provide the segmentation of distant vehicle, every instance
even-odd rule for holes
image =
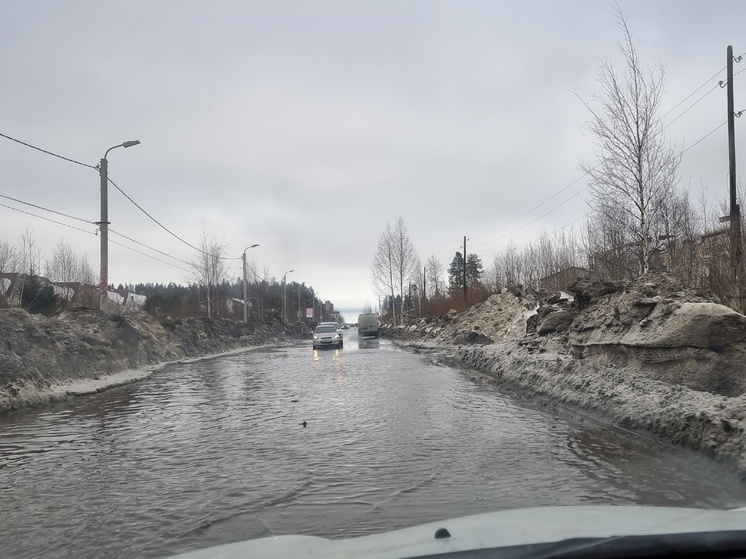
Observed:
[[[342,328],[338,323],[334,322],[322,322],[318,324],[321,325],[330,325],[334,326],[337,330],[337,331],[341,333],[342,329]]]
[[[377,338],[379,337],[379,326],[378,315],[374,313],[363,313],[358,316],[358,336],[371,336]]]
[[[343,348],[343,337],[341,331],[338,330],[335,323],[321,323],[316,328],[313,334],[313,350],[322,347],[334,347]]]

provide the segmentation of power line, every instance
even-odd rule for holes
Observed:
[[[479,245],[491,243],[513,235],[514,234],[539,221],[571,200],[578,196],[590,187],[590,185],[588,185],[567,199],[533,220],[510,232],[502,235],[494,239],[479,244]]]
[[[30,206],[39,209],[65,217],[87,223],[91,224],[95,224],[95,222],[87,220],[74,216],[61,212],[47,208],[31,203],[20,200],[6,195],[0,194],[0,197],[11,200],[15,202]]]
[[[92,234],[96,234],[78,227],[74,226],[61,222],[42,216],[17,208],[0,203],[0,206],[31,216],[60,225],[86,233]]]
[[[108,181],[134,205],[155,223],[175,238],[189,247],[204,255],[213,256],[209,253],[193,245],[176,234],[162,224],[136,202],[126,193],[112,180],[108,177]],[[221,257],[217,257],[223,260],[237,260],[241,258]]]
[[[687,152],[706,139],[727,124],[727,120],[706,134],[690,146],[680,152],[680,156]],[[559,231],[567,227],[588,216],[591,212],[587,212],[586,214],[564,226],[556,230],[550,234],[520,246],[516,250],[523,248],[555,234]],[[511,235],[532,224],[553,211],[573,198],[582,192],[582,190],[573,196],[547,212],[535,220],[516,230],[511,233],[493,240],[495,241]],[[485,257],[508,252],[507,250],[503,250],[488,254],[480,255]],[[739,113],[746,112],[746,108],[744,110],[736,112]]]
[[[704,99],[714,91],[720,87],[719,82],[709,90],[696,101],[677,116],[666,124],[662,129],[662,131],[665,130],[675,122],[683,116]]]
[[[497,227],[485,232],[469,237],[475,239],[491,233],[508,226],[524,217],[566,191],[587,176],[588,173],[585,173],[572,182],[548,198],[523,213],[515,218]],[[669,114],[674,111],[703,88],[725,70],[725,67],[714,74],[662,116],[663,119]],[[689,111],[717,88],[719,84],[716,84],[701,97],[670,122],[664,126],[664,130]],[[478,243],[473,243],[473,246],[478,246],[490,243],[505,237],[504,236],[491,240]],[[733,75],[735,76],[746,70],[745,68]],[[561,207],[564,203],[554,207],[554,209]],[[586,189],[584,188],[574,196]],[[737,58],[740,59],[745,53]],[[696,143],[688,148],[694,147]],[[682,154],[689,150],[687,148]],[[540,217],[546,216],[549,212]]]
[[[134,248],[119,242],[109,239],[110,243],[117,245],[144,256],[154,260],[170,266],[182,271],[185,273],[191,273],[190,271],[180,267],[172,263],[165,261],[153,256],[138,250]]]
[[[96,236],[96,233],[68,224],[42,216],[17,208],[0,203],[0,207],[4,207],[17,212],[21,213],[40,219],[88,234]],[[142,252],[129,246],[110,239],[109,242],[150,258],[188,273],[190,272],[172,263],[160,259]],[[157,252],[161,252],[150,247],[146,247]]]
[[[590,212],[586,212],[586,213],[569,223],[557,229],[550,233],[540,236],[539,238],[524,244],[514,249],[508,249],[482,255],[477,255],[481,258],[484,257],[493,256],[509,252],[511,250],[519,250],[534,244],[540,241],[553,236],[562,230],[567,228],[590,215]]]
[[[674,111],[714,79],[726,69],[726,67],[725,66],[708,79],[701,85],[686,97],[683,99],[668,111],[663,114],[661,118],[664,118]]]
[[[184,264],[191,266],[192,263],[175,257],[167,253],[157,249],[145,244],[110,228],[108,230],[109,232],[120,236],[134,243],[144,247],[148,249],[173,259]]]
[[[486,235],[505,227],[519,220],[536,209],[555,198],[582,180],[589,173],[585,173],[556,193],[512,220],[498,227],[484,233],[470,237],[472,239]],[[494,239],[490,241],[485,241],[478,243],[473,243],[473,246],[478,246],[483,244],[487,244],[497,239]]]
[[[72,163],[97,170],[97,167],[92,165],[88,164],[66,157],[60,155],[55,153],[38,147],[22,141],[12,137],[5,134],[0,133],[0,136],[20,144],[41,152]]]
[[[727,124],[727,120],[719,125],[711,131],[697,141],[693,144],[680,152],[680,156],[687,152],[707,138],[721,128]]]

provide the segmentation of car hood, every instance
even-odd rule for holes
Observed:
[[[720,550],[726,545],[746,550],[746,509],[727,511],[677,508],[622,506],[574,506],[508,510],[428,523],[415,527],[351,539],[331,540],[310,536],[277,536],[224,545],[177,556],[182,559],[231,558],[245,557],[275,559],[279,557],[393,559],[446,556],[450,559],[481,557],[539,558],[548,556],[591,557],[603,552],[618,557],[661,556],[680,545],[683,551],[697,549],[697,545],[705,545],[704,551]],[[499,554],[473,553],[479,550],[501,550]],[[649,548],[660,553],[649,553]]]

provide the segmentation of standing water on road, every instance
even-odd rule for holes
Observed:
[[[292,533],[338,538],[369,534],[446,518],[515,507],[587,504],[632,504],[726,508],[746,505],[746,488],[719,468],[680,450],[642,439],[617,436],[595,425],[570,422],[513,400],[423,356],[401,351],[382,340],[358,348],[355,331],[346,333],[344,349],[314,352],[309,345],[257,351],[171,366],[146,381],[37,410],[0,415],[0,548],[6,557],[153,557],[245,539]]]

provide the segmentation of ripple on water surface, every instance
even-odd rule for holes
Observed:
[[[449,517],[514,507],[592,503],[720,507],[746,504],[744,488],[725,474],[702,475],[703,462],[681,451],[631,438],[620,438],[594,425],[572,424],[524,404],[514,402],[452,370],[383,343],[359,350],[349,342],[343,350],[313,351],[307,346],[252,352],[173,366],[142,382],[35,411],[17,412],[0,417],[0,547],[12,556],[140,557],[166,555],[177,551],[273,534],[299,533],[333,537],[361,535]]]

